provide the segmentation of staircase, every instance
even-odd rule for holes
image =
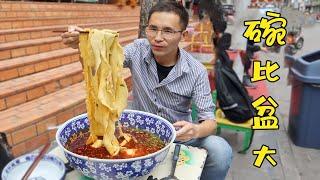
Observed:
[[[96,28],[106,28],[120,31],[120,41],[123,46],[137,38],[140,11],[139,7],[133,9],[130,7],[123,7],[120,11],[116,5],[90,4],[60,3],[20,2],[0,1],[0,122],[0,133],[4,133],[8,143],[14,156],[18,156],[36,149],[44,144],[49,140],[55,139],[56,130],[48,130],[48,127],[52,127],[60,124],[73,117],[86,111],[84,100],[85,100],[85,93],[81,65],[79,62],[79,55],[78,50],[66,47],[61,41],[60,34],[53,31],[62,30],[66,30],[68,25],[77,25],[81,27]],[[130,90],[131,88],[131,76],[130,72],[127,68],[123,73]]]

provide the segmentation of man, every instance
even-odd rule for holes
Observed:
[[[207,72],[204,66],[182,49],[177,47],[182,37],[186,35],[186,29],[188,22],[188,14],[182,6],[175,2],[159,2],[150,11],[148,20],[148,26],[146,29],[147,39],[139,39],[124,47],[124,52],[125,56],[124,67],[130,68],[132,74],[133,84],[133,109],[150,112],[163,117],[173,123],[177,130],[177,134],[176,141],[188,145],[200,147],[207,150],[208,154],[201,178],[205,180],[217,180],[224,179],[231,163],[232,155],[232,150],[228,143],[222,138],[213,135],[216,125],[214,118],[214,105],[211,98],[210,87]],[[64,43],[72,47],[77,47],[78,37],[78,32],[74,31],[70,31],[62,35]],[[190,109],[192,101],[197,108],[199,118],[197,123],[192,122]]]

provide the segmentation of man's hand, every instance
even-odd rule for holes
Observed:
[[[176,128],[180,128],[177,132],[176,140],[184,142],[188,141],[195,138],[198,138],[199,132],[199,126],[200,125],[185,121],[179,121],[177,122],[172,125]]]
[[[69,26],[68,28],[68,32],[66,32],[62,34],[61,33],[62,40],[64,44],[75,49],[78,49],[79,47],[79,35],[82,30],[83,32],[83,29],[79,27],[75,26]]]

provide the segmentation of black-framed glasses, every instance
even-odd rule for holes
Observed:
[[[166,39],[170,39],[174,37],[176,33],[180,33],[184,31],[180,30],[174,30],[170,28],[165,28],[161,29],[155,26],[149,25],[146,28],[146,34],[151,37],[155,37],[157,35],[158,31],[161,31],[161,36]]]

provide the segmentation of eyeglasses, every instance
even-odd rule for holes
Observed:
[[[165,39],[169,39],[174,38],[175,34],[177,33],[181,33],[182,31],[183,30],[177,31],[169,28],[159,29],[159,28],[155,26],[149,26],[151,25],[147,26],[146,31],[146,35],[150,36],[151,37],[155,37],[157,35],[158,31],[161,31],[161,36]]]

